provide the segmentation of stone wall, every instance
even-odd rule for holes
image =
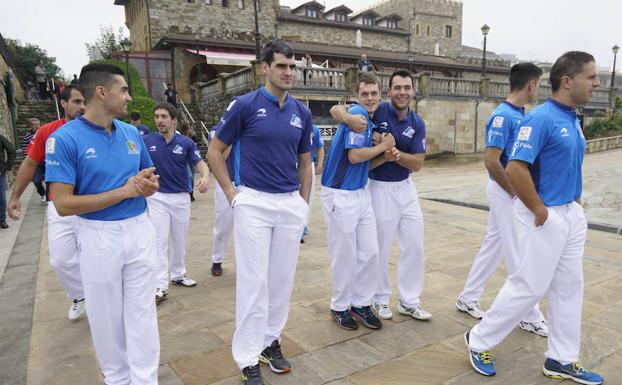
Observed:
[[[148,14],[149,0],[129,0],[125,8],[125,15],[126,25],[130,31],[130,39],[132,43],[132,49],[135,51],[149,51],[152,47],[149,36],[149,18]],[[158,0],[157,3],[161,3]]]
[[[251,0],[244,1],[245,9],[239,9],[237,1],[229,1],[229,7],[223,7],[220,1],[213,0],[210,5],[203,0],[197,0],[193,2],[181,1],[169,1],[149,0],[149,10],[151,26],[151,44],[152,48],[163,36],[180,35],[186,35],[187,38],[196,39],[254,40],[254,21],[253,4]],[[275,29],[276,17],[279,5],[279,0],[265,0],[260,2],[259,24],[263,39],[267,40],[275,37]]]
[[[6,60],[2,54],[0,54],[0,133],[14,143],[13,132],[13,128],[11,115],[9,107],[9,103],[8,96],[6,92],[6,83],[8,79],[7,74],[9,72],[13,73],[12,69],[10,65]],[[17,109],[17,102],[24,100],[24,94],[22,86],[18,78],[13,74],[12,79],[14,94],[14,102]]]

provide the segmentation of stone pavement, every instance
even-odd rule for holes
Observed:
[[[317,192],[311,219],[311,232],[301,249],[288,323],[283,335],[283,350],[294,366],[288,375],[275,375],[263,368],[264,377],[267,385],[313,385],[482,384],[557,384],[561,382],[545,378],[540,371],[546,346],[546,339],[517,329],[493,352],[497,360],[497,377],[485,378],[473,372],[468,363],[462,334],[477,321],[455,310],[454,304],[486,229],[487,211],[425,200],[421,200],[425,219],[426,282],[422,299],[424,307],[434,314],[431,321],[423,323],[397,314],[380,332],[362,328],[354,332],[339,330],[327,314],[330,298],[330,265],[326,247],[324,222]],[[240,385],[239,372],[231,357],[230,344],[234,328],[235,264],[230,250],[225,260],[223,277],[214,278],[209,273],[213,214],[213,183],[207,195],[198,195],[193,207],[187,262],[189,275],[200,283],[194,288],[171,287],[169,298],[158,306],[161,343],[160,385]],[[66,315],[69,304],[47,260],[46,230],[41,242],[28,367],[28,385],[89,385],[102,383],[92,346],[87,320],[68,321]],[[622,236],[610,233],[589,230],[584,261],[585,279],[585,298],[583,313],[582,359],[586,366],[601,371],[609,384],[622,384]],[[467,192],[483,188],[486,179],[480,162],[463,164],[432,161],[416,179],[420,195],[485,203]],[[484,308],[489,307],[504,279],[502,266],[491,280],[481,301]],[[390,269],[395,278],[397,252],[394,248]],[[395,311],[395,294],[391,304]]]

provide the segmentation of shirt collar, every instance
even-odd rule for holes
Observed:
[[[507,104],[507,105],[516,110],[524,113],[525,109],[526,108],[517,106],[506,100],[504,100],[503,103]]]
[[[403,119],[400,120],[399,117],[398,112],[394,107],[391,102],[388,102],[389,110],[392,114],[393,113],[398,120],[399,121],[404,121],[408,120],[409,117],[411,112],[410,105],[406,114]]]
[[[551,97],[550,97],[546,100],[552,103],[556,106],[566,111],[573,112],[575,111],[574,107],[566,105],[556,100]]]
[[[268,92],[264,85],[262,85],[259,89],[260,92],[269,100],[277,104],[278,106],[279,102],[279,101],[277,97],[273,95]],[[289,92],[286,96],[283,106],[285,106],[289,103],[290,99]]]
[[[104,131],[105,133],[106,129],[103,127],[98,125],[88,120],[82,115],[78,115],[76,118],[86,125],[88,127],[94,130],[99,132]],[[116,132],[116,124],[114,120],[112,122],[112,132]]]

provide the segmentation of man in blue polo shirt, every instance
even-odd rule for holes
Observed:
[[[269,365],[274,373],[288,373],[291,369],[289,362],[283,358],[280,346],[280,335],[286,322],[300,242],[308,209],[308,201],[311,183],[311,161],[310,157],[312,124],[310,110],[287,93],[294,81],[295,60],[293,48],[285,42],[276,39],[266,44],[262,53],[262,69],[266,76],[266,84],[259,89],[236,98],[230,103],[220,122],[215,126],[216,134],[208,150],[208,159],[213,172],[233,210],[234,220],[234,244],[236,260],[236,327],[232,343],[233,357],[242,371],[244,385],[263,385],[258,360]],[[224,153],[232,145],[234,176],[228,175]]]
[[[309,200],[309,213],[306,220],[303,234],[301,238],[301,243],[305,242],[304,238],[309,232],[309,223],[310,215],[315,189],[316,175],[321,175],[322,173],[325,153],[324,148],[324,144],[318,125],[313,124],[311,157],[312,161],[312,179],[311,190]]]
[[[351,115],[363,115],[368,123],[365,131],[361,133],[353,131],[345,124],[341,124],[333,138],[322,177],[322,204],[327,227],[327,237],[329,253],[331,257],[331,268],[333,292],[330,307],[331,315],[340,327],[346,330],[356,330],[358,326],[355,319],[370,329],[378,329],[382,327],[382,323],[372,311],[371,304],[376,288],[378,259],[378,248],[375,219],[369,191],[366,187],[371,160],[385,153],[392,158],[395,144],[395,140],[392,134],[382,134],[379,144],[372,146],[372,133],[374,126],[371,122],[371,117],[376,111],[380,102],[379,82],[375,74],[363,73],[359,78],[356,91],[358,104],[351,107],[347,112]]]
[[[549,324],[548,349],[543,369],[544,375],[556,378],[567,378],[583,384],[602,384],[603,377],[585,369],[579,364],[583,283],[582,259],[587,232],[587,225],[581,204],[582,184],[581,168],[586,143],[574,109],[589,102],[599,84],[594,57],[586,52],[570,51],[556,60],[550,74],[552,97],[529,113],[518,126],[509,158],[507,173],[518,198],[514,202],[514,225],[521,264],[515,273],[509,276],[492,305],[478,325],[464,335],[469,348],[469,358],[475,370],[483,375],[495,375],[490,350],[504,339],[521,319],[543,296],[547,295]]]
[[[156,276],[156,302],[163,300],[168,295],[169,265],[168,240],[171,236],[170,269],[171,283],[188,287],[196,286],[196,282],[187,276],[187,271],[185,266],[186,240],[190,219],[190,198],[191,180],[187,171],[188,165],[196,165],[201,176],[197,184],[197,188],[200,193],[205,193],[208,187],[209,171],[207,164],[203,161],[197,146],[191,139],[183,135],[176,133],[177,117],[177,111],[174,106],[167,102],[160,102],[154,108],[154,119],[158,132],[142,136],[159,176],[160,190],[147,199],[150,218],[156,231],[158,260]]]
[[[126,384],[154,385],[158,382],[159,340],[154,294],[155,231],[145,213],[147,205],[145,197],[153,194],[160,187],[148,152],[136,128],[116,119],[127,114],[127,106],[131,98],[121,70],[114,66],[105,64],[89,64],[83,68],[80,77],[80,87],[87,103],[85,114],[69,122],[50,136],[46,143],[46,175],[59,216],[79,215],[76,227],[79,261],[91,332],[96,354],[107,385]]]
[[[513,200],[515,193],[505,170],[514,141],[513,136],[515,128],[524,117],[524,105],[537,102],[539,83],[542,70],[533,63],[518,63],[510,69],[510,93],[505,101],[498,106],[489,117],[486,127],[486,142],[485,165],[489,173],[489,179],[486,190],[490,208],[487,232],[480,249],[474,260],[463,290],[460,294],[456,303],[456,308],[478,319],[482,319],[483,313],[479,307],[479,299],[488,280],[497,269],[502,256],[504,254],[508,276],[513,274],[518,268],[520,261],[517,256],[513,224]],[[537,303],[534,308],[525,314],[519,324],[521,329],[546,337],[548,333],[548,325]]]
[[[130,114],[130,124],[135,127],[139,132],[141,136],[148,135],[150,132],[149,128],[143,124],[142,124],[141,120],[141,116],[139,112],[135,111],[131,113]]]

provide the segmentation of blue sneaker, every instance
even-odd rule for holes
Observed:
[[[604,383],[604,378],[598,374],[584,369],[579,362],[570,363],[566,365],[562,365],[557,361],[547,358],[543,367],[543,372],[546,376],[557,379],[569,379],[582,384],[591,385],[598,385]]]
[[[467,331],[464,336],[465,342],[469,351],[469,356],[470,362],[475,371],[483,375],[488,376],[492,376],[496,374],[493,361],[491,351],[476,352],[468,348],[469,346],[469,335],[470,331]]]
[[[303,235],[308,235],[310,232],[308,227],[306,225],[303,232]]]

